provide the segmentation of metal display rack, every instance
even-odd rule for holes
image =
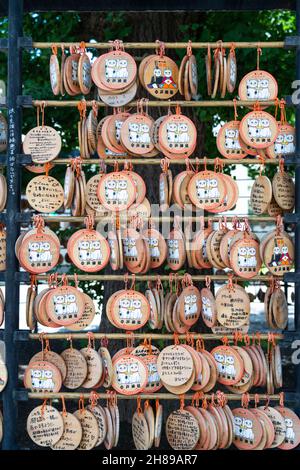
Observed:
[[[7,268],[4,274],[0,272],[0,281],[4,281],[7,287],[5,311],[5,328],[3,333],[6,349],[6,361],[9,378],[8,383],[2,394],[4,423],[3,449],[18,449],[17,424],[18,402],[29,399],[46,398],[45,394],[28,393],[24,390],[18,390],[18,373],[17,350],[22,345],[22,341],[37,340],[39,335],[19,330],[19,320],[18,316],[20,283],[29,282],[29,275],[19,271],[19,265],[14,253],[15,242],[20,232],[20,223],[30,223],[32,214],[20,212],[21,190],[21,167],[31,161],[30,155],[21,155],[22,117],[23,107],[40,105],[43,101],[27,96],[22,96],[22,49],[40,48],[49,49],[53,43],[34,42],[31,38],[23,37],[22,25],[24,11],[126,11],[235,10],[255,10],[283,8],[296,10],[297,18],[297,36],[276,42],[239,42],[234,44],[239,48],[295,48],[297,56],[296,71],[296,79],[300,80],[300,1],[285,1],[267,0],[263,3],[256,1],[249,7],[247,1],[186,1],[183,8],[182,3],[176,0],[172,2],[172,9],[168,3],[154,0],[150,2],[137,2],[126,0],[110,1],[108,6],[104,0],[88,0],[81,2],[74,0],[53,0],[47,3],[40,0],[10,0],[0,2],[0,15],[8,14],[9,22],[8,39],[0,39],[0,49],[8,53],[8,74],[7,97],[0,105],[7,108],[8,126],[8,146],[7,155],[0,157],[0,165],[7,165],[8,198],[5,213],[0,216],[0,220],[5,223],[7,234]],[[295,223],[295,272],[288,273],[281,281],[295,283],[295,332],[288,331],[286,336],[290,339],[299,337],[300,331],[300,138],[300,105],[296,104],[296,153],[284,163],[295,167],[296,190],[295,214],[285,214],[285,223]],[[233,101],[210,100],[189,102],[183,101],[163,102],[149,101],[148,106],[156,107],[181,105],[183,107],[225,107],[233,106]],[[124,280],[122,275],[82,275],[77,276],[79,280],[94,280],[111,281]],[[44,218],[48,222],[83,222],[82,217],[48,216]],[[286,394],[286,400],[296,402],[300,394],[300,367],[297,367],[296,391]],[[172,335],[136,333],[133,337],[141,339],[150,336],[154,339],[172,340]],[[156,43],[124,43],[125,48],[143,49],[156,48]],[[51,101],[45,105],[56,107],[77,106],[78,101]],[[95,338],[123,339],[129,336],[125,334],[95,333]],[[153,395],[141,394],[141,398],[179,399],[175,395],[163,393]],[[247,158],[243,160],[226,160],[223,164],[258,164],[259,162]],[[161,159],[135,159],[134,164],[159,164]],[[86,47],[105,49],[109,47],[107,43],[87,43]],[[257,221],[274,222],[274,217],[249,217],[249,220]],[[166,43],[166,48],[186,48],[187,43]],[[45,338],[64,339],[69,335],[59,333],[45,335]],[[209,340],[221,339],[221,335],[201,334],[202,338]],[[79,399],[80,393],[63,393],[66,399]],[[207,48],[207,43],[192,43],[193,49]],[[270,276],[255,276],[254,281],[268,281]],[[71,334],[73,339],[86,338],[86,333]],[[228,276],[212,275],[211,280],[226,280]],[[136,280],[149,280],[157,276],[136,276]],[[65,165],[69,160],[60,158],[54,164]],[[82,164],[98,164],[99,160],[89,159]],[[240,396],[228,394],[228,400],[240,399]],[[204,280],[206,276],[198,275],[192,279]],[[277,401],[280,396],[275,394],[268,397]],[[48,276],[37,276],[37,280],[45,280]],[[172,164],[182,164],[182,160],[174,160]],[[267,160],[266,164],[275,164],[274,160]],[[232,43],[223,43],[224,47],[230,47]],[[107,394],[99,393],[100,398],[105,398]],[[268,395],[260,394],[261,399],[266,399]],[[119,395],[120,399],[133,398]],[[210,44],[212,48],[217,46],[216,42]],[[239,101],[237,105],[245,105],[245,102]],[[291,99],[287,96],[287,102],[291,105]],[[63,394],[55,394],[54,398],[58,398]],[[104,103],[98,102],[98,106],[104,106]],[[92,102],[87,101],[87,106],[91,106]],[[105,162],[111,165],[112,159]],[[71,43],[63,43],[67,47]],[[208,159],[207,164],[212,164]]]

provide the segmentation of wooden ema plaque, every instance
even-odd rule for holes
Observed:
[[[94,448],[97,442],[99,434],[98,424],[96,419],[93,413],[87,409],[80,409],[74,412],[75,417],[79,420],[82,428],[82,438],[78,447],[79,450],[90,450]]]
[[[141,265],[144,258],[144,254],[145,250],[144,245],[144,241],[142,235],[136,230],[132,228],[126,228],[122,233],[122,237],[123,251],[124,261],[128,269],[132,270],[133,269]]]
[[[166,117],[161,124],[159,128],[159,140],[160,146],[168,152],[177,156],[187,157],[194,151],[197,133],[194,123],[186,116],[179,114],[175,114]]]
[[[166,242],[164,238],[159,231],[153,228],[150,228],[143,232],[142,234],[146,241],[149,246],[151,259],[151,268],[153,269],[158,267],[162,265],[166,258],[167,254],[167,247]]]
[[[242,118],[240,125],[240,134],[243,141],[248,145],[257,149],[262,149],[266,148],[275,142],[278,134],[278,128],[277,123],[274,117],[270,114],[264,111],[252,111]]]
[[[144,295],[139,292],[132,290],[124,290],[115,297],[112,303],[111,308],[112,315],[114,323],[118,328],[122,328],[126,330],[135,330],[145,325],[149,319],[150,313],[150,306],[148,301]]]
[[[55,238],[49,233],[42,231],[41,232],[37,231],[37,232],[26,237],[22,243],[19,253],[20,262],[25,269],[30,272],[35,274],[46,273],[55,267],[58,262],[60,254],[60,247],[57,243]]]
[[[241,356],[232,348],[228,346],[222,345],[214,348],[211,352],[215,360],[217,365],[218,375],[218,382],[225,385],[233,385],[239,382],[243,376],[244,370],[243,362]]]
[[[270,203],[272,199],[272,184],[267,176],[259,175],[255,180],[251,190],[250,199],[250,204],[255,215],[260,215],[266,212]]]
[[[175,411],[170,414],[167,420],[166,425],[166,435],[170,446],[175,450],[191,450],[195,448],[199,439],[200,434],[198,422],[196,418],[189,411],[180,409]]]
[[[192,376],[194,372],[194,366],[193,359],[189,351],[183,347],[179,345],[175,345],[173,346],[169,346],[163,349],[160,353],[158,357],[157,365],[157,369],[160,377],[163,383],[172,387],[179,386],[184,384],[189,381]]]
[[[200,315],[201,307],[201,298],[199,290],[194,286],[190,285],[190,286],[185,287],[179,297],[178,304],[178,308],[181,321],[186,325],[190,327],[196,323]]]
[[[173,60],[166,56],[153,55],[147,62],[144,68],[143,81],[148,92],[153,96],[159,99],[168,99],[175,95],[178,91],[178,68],[176,64]]]
[[[261,267],[262,261],[260,257],[259,250],[259,243],[254,239],[247,235],[242,239],[234,243],[230,251],[230,264],[232,268],[236,275],[244,278],[249,279],[257,275]]]
[[[119,393],[127,395],[133,395],[142,392],[147,383],[148,379],[148,375],[147,366],[141,358],[126,353],[113,360],[114,375],[113,373],[112,387]]]
[[[256,70],[251,72],[250,72],[243,77],[239,85],[238,93],[241,100],[246,100],[255,102],[258,101],[263,101],[276,100],[278,91],[278,86],[276,81],[274,77],[269,73],[263,70]]]
[[[64,199],[64,191],[60,183],[55,178],[48,176],[44,175],[40,175],[32,179],[28,184],[26,188],[26,195],[28,202],[32,208],[39,212],[46,213],[56,212],[63,205]]]
[[[148,352],[146,354],[139,352],[137,347],[132,353],[132,354],[142,358],[147,367],[148,373],[148,380],[146,385],[144,388],[144,393],[150,393],[158,391],[162,386],[159,374],[157,368],[157,360],[159,351],[155,352],[155,354]]]
[[[223,178],[218,173],[211,171],[201,171],[203,172],[196,173],[191,179],[188,186],[188,193],[191,200],[194,205],[198,208],[208,210],[212,209],[216,209],[223,201],[226,195],[226,189]]]
[[[70,286],[61,286],[51,290],[47,296],[46,304],[46,308],[49,316],[55,323],[59,325],[66,326],[76,322],[82,317],[84,310],[84,298],[82,294],[79,290],[74,287]]]
[[[69,451],[77,449],[82,439],[82,428],[80,422],[76,417],[76,416],[71,413],[66,412],[62,412],[61,415],[63,420],[63,424],[64,430],[62,436],[58,442],[51,447],[52,450],[69,450]]]
[[[97,190],[102,174],[98,174],[100,175],[95,175],[92,177],[87,181],[86,190],[86,203],[89,207],[95,211],[97,216],[104,216],[108,214],[108,211],[100,202],[97,195]]]
[[[100,356],[96,350],[90,347],[86,347],[79,350],[84,357],[86,361],[87,365],[87,375],[82,387],[87,388],[92,388],[96,386],[100,380],[102,375],[103,370],[103,366],[102,361]]]
[[[29,365],[30,365],[35,362],[44,361],[48,362],[56,366],[60,373],[63,381],[65,380],[67,372],[67,368],[65,362],[61,356],[55,352],[47,349],[46,348],[41,351],[35,354],[30,360]]]
[[[218,322],[222,325],[227,328],[237,328],[247,324],[249,318],[250,312],[250,300],[248,295],[245,290],[241,286],[237,285],[230,287],[227,285],[221,287],[218,291],[216,295],[217,316]]]
[[[69,238],[67,248],[68,254],[72,262],[80,269],[87,272],[97,272],[104,268],[108,264],[110,253],[110,248],[106,239],[98,232],[92,229],[84,229],[77,231]]]
[[[265,246],[264,253],[264,261],[266,265],[270,272],[276,276],[280,276],[289,271],[293,267],[294,261],[294,246],[291,240],[285,234],[281,234],[277,235],[274,232],[274,237],[270,238],[267,242]]]
[[[206,326],[210,328],[216,324],[217,318],[217,309],[216,302],[215,298],[210,289],[206,288],[203,288],[200,293],[201,295],[201,300],[202,304],[201,311],[201,315],[202,319]]]
[[[261,406],[257,408],[261,410],[269,417],[269,418],[272,422],[275,432],[275,436],[273,441],[270,447],[273,448],[277,447],[283,444],[285,439],[287,430],[286,428],[285,419],[283,415],[275,408],[269,406],[265,407]]]
[[[180,269],[183,265],[186,259],[186,255],[185,244],[182,232],[179,230],[175,229],[170,232],[167,241],[167,259],[168,265],[172,271],[176,271]]]
[[[92,84],[91,73],[91,65],[90,60],[87,54],[83,52],[80,56],[78,64],[78,80],[81,91],[83,94],[87,94],[90,92]]]
[[[232,48],[229,53],[227,59],[227,78],[226,76],[227,84],[227,89],[229,93],[233,93],[236,85],[237,77],[237,64],[235,52],[234,48]]]
[[[100,99],[108,106],[116,108],[122,107],[131,102],[134,98],[136,94],[137,90],[137,82],[135,81],[131,87],[121,93],[115,94],[108,92],[105,91],[101,89],[98,89],[98,94]]]
[[[85,329],[93,322],[95,315],[95,306],[93,300],[87,294],[83,293],[85,303],[84,306],[84,311],[82,317],[76,322],[71,325],[68,326],[68,329],[72,331],[80,331]]]
[[[71,348],[62,351],[61,355],[65,362],[67,369],[67,374],[62,384],[67,388],[72,390],[80,387],[84,382],[86,378],[87,374],[87,363],[85,358],[82,353],[78,350]]]
[[[92,404],[87,407],[88,410],[92,412],[95,417],[97,421],[99,433],[98,439],[96,445],[97,446],[103,443],[105,439],[107,433],[108,427],[106,421],[106,417],[105,412],[101,406]]]
[[[45,406],[39,406],[33,409],[30,413],[27,419],[27,431],[30,437],[34,443],[40,446],[45,447],[50,447],[55,445],[61,438],[63,434],[64,430],[63,418],[59,412],[52,406],[47,405]]]
[[[147,421],[143,412],[138,410],[134,414],[132,420],[132,434],[135,446],[137,450],[148,450],[150,442],[150,436]]]
[[[127,209],[130,205],[134,203],[136,199],[136,191],[135,187],[134,182],[131,177],[123,172],[114,172],[103,176],[100,181],[98,187],[97,194],[100,201],[105,208],[114,212],[123,210]]]
[[[290,450],[297,447],[300,442],[300,422],[299,418],[294,411],[290,409],[283,406],[279,406],[274,408],[283,416],[285,422],[286,428],[285,436],[283,442],[277,447],[283,450]]]
[[[240,159],[245,158],[247,154],[242,148],[240,144],[239,137],[239,129],[240,121],[231,121],[224,124],[220,129],[218,133],[217,140],[217,147],[220,153],[226,158],[231,159],[231,158],[236,159]]]
[[[53,128],[49,126],[37,126],[30,130],[26,135],[23,144],[23,150],[25,154],[30,154],[34,163],[40,164],[44,164],[53,160],[58,156],[61,150],[61,139],[59,133]]]
[[[121,132],[120,136],[122,145],[130,152],[140,155],[146,154],[154,150],[154,145],[150,138],[151,130],[154,122],[152,118],[144,114],[134,114],[127,118],[124,122],[121,128]]]
[[[122,89],[128,88],[135,80],[137,72],[137,67],[133,58],[127,53],[121,50],[117,50],[102,55],[96,59],[92,67],[92,78],[94,82],[101,90],[122,92]]]
[[[278,123],[278,133],[277,137],[275,141],[271,146],[266,149],[266,153],[269,158],[275,158],[279,159],[292,154],[295,152],[295,139],[296,141],[295,132],[295,128],[288,124],[282,124]]]
[[[61,75],[59,63],[57,56],[57,49],[56,47],[52,47],[52,54],[50,58],[49,65],[50,82],[53,94],[55,95],[59,95],[61,91],[60,83],[61,79]]]
[[[282,209],[286,211],[290,211],[294,208],[295,200],[295,186],[292,177],[286,171],[280,170],[275,174],[273,178],[272,183],[273,194],[276,202]]]
[[[250,410],[243,408],[237,408],[232,411],[234,418],[234,443],[237,448],[244,450],[251,450],[256,448],[259,444],[263,436],[262,425],[260,421]]]
[[[56,393],[60,390],[62,383],[62,379],[61,374],[58,368],[53,364],[49,362],[45,361],[37,361],[29,364],[29,365],[26,369],[24,377],[24,386],[34,392],[49,393]]]

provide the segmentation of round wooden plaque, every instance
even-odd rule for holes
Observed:
[[[169,346],[163,349],[158,356],[157,367],[158,372],[161,379],[166,385],[175,386],[179,386],[185,384],[193,376],[194,370],[194,364],[193,359],[189,351],[183,347],[179,345],[175,345],[173,346]]]
[[[227,328],[237,328],[247,324],[249,318],[250,312],[250,301],[249,297],[244,288],[238,285],[234,285],[232,289],[225,285],[220,288],[217,293],[216,296],[217,318],[219,323]]]
[[[43,361],[31,362],[26,369],[24,377],[24,384],[25,388],[30,388],[32,392],[51,393],[56,393],[60,390],[62,383],[62,379],[61,374],[58,368],[53,364],[49,362]]]
[[[53,450],[69,450],[69,451],[77,449],[82,439],[82,428],[80,423],[78,419],[71,413],[66,412],[61,414],[63,422],[64,431],[59,441],[50,448]]]
[[[58,410],[51,406],[47,405],[43,408],[43,412],[41,406],[34,408],[30,413],[27,419],[27,431],[30,437],[34,443],[38,445],[43,447],[47,447],[54,446],[61,438],[63,434],[64,430],[64,426],[63,419],[61,415]]]
[[[249,410],[244,408],[237,408],[232,411],[234,418],[234,444],[238,449],[249,450],[255,449],[259,444],[262,438],[263,433],[261,421]]]
[[[110,248],[107,241],[98,231],[90,229],[82,229],[77,231],[69,238],[67,246],[68,255],[75,266],[84,271],[89,272],[97,272],[104,268],[108,264],[110,253]]]
[[[269,271],[276,276],[280,276],[289,271],[292,267],[294,263],[294,246],[290,238],[283,234],[281,235],[275,235],[267,241],[265,246],[264,253],[264,262]]]
[[[135,330],[145,325],[149,319],[150,313],[150,306],[148,301],[144,295],[137,291],[131,290],[124,290],[115,297],[112,303],[111,309],[113,320],[115,324],[118,328],[122,328],[126,330]]]
[[[259,248],[259,243],[251,237],[244,238],[234,243],[230,250],[230,264],[232,268],[236,275],[244,278],[249,279],[257,275],[261,267],[262,261],[260,257]]]
[[[240,132],[242,140],[248,145],[257,149],[262,149],[266,148],[275,142],[278,134],[278,128],[277,123],[274,117],[270,114],[264,111],[252,111],[243,117],[240,124]]]
[[[166,435],[170,446],[175,450],[190,450],[194,449],[198,442],[200,435],[199,427],[197,419],[193,415],[193,414],[186,410],[176,410],[171,413],[168,418],[166,422]]]
[[[59,325],[66,326],[76,322],[82,317],[84,310],[84,298],[82,294],[79,290],[74,287],[70,286],[61,286],[51,290],[50,291],[47,296],[46,305],[47,311],[49,316],[53,321]]]
[[[290,450],[298,446],[300,442],[300,422],[299,418],[294,411],[288,408],[279,406],[280,407],[275,407],[283,417],[285,422],[286,428],[285,437],[283,443],[277,447],[283,450]]]
[[[266,101],[273,100],[277,98],[278,88],[277,82],[273,76],[269,73],[263,70],[256,70],[250,72],[243,77],[239,85],[238,93],[241,100],[255,101]]]
[[[136,356],[128,354],[123,354],[113,361],[114,375],[113,373],[112,387],[119,393],[127,395],[133,395],[142,392],[147,383],[148,379],[148,374],[147,367],[142,359]]]
[[[159,128],[159,144],[164,152],[164,148],[168,152],[177,156],[186,157],[192,154],[195,148],[197,133],[194,123],[187,117],[181,114],[175,114],[166,117],[161,124]]]
[[[245,158],[247,154],[242,148],[240,144],[239,137],[239,129],[240,121],[231,121],[224,124],[220,129],[218,133],[217,140],[217,147],[219,151],[225,158],[231,159],[240,159]]]
[[[64,191],[59,181],[52,177],[44,175],[40,175],[32,179],[28,184],[26,188],[26,195],[28,202],[32,208],[39,212],[46,213],[56,212],[59,208],[60,209],[64,202]]]
[[[137,67],[133,57],[124,51],[117,50],[119,51],[113,51],[102,55],[95,60],[92,67],[92,78],[94,82],[99,88],[103,88],[107,90],[118,91],[122,91],[122,89],[127,87],[133,83],[136,77],[137,71]]]
[[[191,179],[188,188],[188,193],[191,200],[194,205],[199,208],[208,210],[217,208],[223,201],[225,197],[226,193],[226,189],[223,178],[219,174],[212,171],[203,171],[195,174]]]
[[[112,172],[114,173],[107,174],[102,177],[98,185],[97,194],[100,201],[105,208],[110,210],[114,212],[123,210],[127,209],[130,205],[134,203],[136,199],[136,190],[135,185],[133,179],[129,175],[122,172]]]
[[[56,266],[59,260],[60,252],[60,247],[57,243],[55,238],[50,235],[52,234],[45,232],[37,233],[30,235],[23,240],[19,253],[20,262],[25,269],[31,273],[38,274],[48,272]]]
[[[98,440],[99,435],[99,431],[98,424],[96,418],[92,412],[87,409],[79,410],[74,412],[75,417],[79,420],[82,428],[82,438],[78,447],[79,450],[89,450],[93,449],[96,445]]]
[[[232,347],[221,345],[214,348],[211,352],[217,364],[218,376],[218,382],[225,385],[233,385],[239,382],[242,377],[244,372],[244,368],[243,361],[240,355]]]
[[[67,388],[72,390],[80,387],[84,382],[86,378],[87,374],[87,363],[82,353],[78,350],[71,348],[62,351],[61,355],[64,360],[67,367],[67,374],[62,384]]]
[[[103,370],[103,366],[101,358],[97,351],[89,347],[85,347],[80,350],[81,353],[84,357],[86,361],[87,365],[87,375],[82,387],[87,388],[93,388],[100,381],[102,374]]]
[[[143,412],[137,411],[133,414],[132,423],[132,434],[135,446],[137,450],[149,450],[150,438],[148,424]]]
[[[295,128],[288,124],[280,124],[279,122],[278,127],[279,132],[275,141],[271,146],[266,149],[266,153],[269,158],[282,158],[289,155],[294,154],[295,150]]]
[[[274,176],[272,182],[272,186],[274,198],[277,203],[282,209],[286,211],[290,211],[294,208],[295,200],[295,186],[292,177],[286,172],[282,171],[278,171]]]
[[[255,180],[253,185],[251,189],[250,200],[250,204],[255,215],[260,215],[266,212],[270,203],[272,199],[272,184],[267,176],[259,175]]]
[[[24,153],[32,155],[32,162],[39,164],[44,164],[53,160],[58,156],[61,150],[61,138],[58,132],[53,128],[49,126],[37,126],[30,130],[26,135],[23,144],[23,149]]]
[[[178,91],[178,68],[176,64],[173,60],[166,56],[161,57],[157,55],[151,58],[146,63],[144,68],[143,81],[148,92],[153,96],[159,99],[168,99],[175,95]]]

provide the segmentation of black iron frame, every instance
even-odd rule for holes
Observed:
[[[5,106],[7,110],[9,128],[8,137],[8,147],[7,156],[0,156],[0,165],[7,164],[8,195],[6,213],[0,217],[6,223],[7,237],[7,269],[0,279],[6,283],[5,329],[3,336],[6,348],[6,360],[9,377],[8,383],[2,394],[4,421],[4,434],[2,449],[9,450],[18,449],[17,434],[17,423],[18,401],[24,399],[24,394],[17,391],[18,380],[17,341],[29,337],[18,331],[19,288],[23,278],[19,274],[19,267],[18,262],[14,255],[14,246],[20,230],[20,199],[21,165],[28,162],[28,157],[20,155],[22,128],[22,108],[27,101],[22,96],[22,49],[30,46],[31,42],[30,38],[23,38],[22,30],[23,16],[24,11],[69,11],[129,10],[133,11],[150,10],[170,10],[169,5],[163,2],[142,2],[126,0],[111,1],[109,7],[105,1],[92,1],[80,2],[75,0],[55,1],[46,3],[41,0],[10,0],[0,2],[0,14],[4,15],[8,14],[9,24],[8,39],[0,39],[0,50],[6,50],[8,54],[8,83],[6,103],[0,102],[0,106]],[[286,38],[286,45],[296,49],[297,60],[296,65],[296,79],[300,81],[300,0],[281,2],[274,0],[265,1],[263,5],[258,1],[225,2],[221,0],[211,1],[202,2],[192,1],[182,2],[172,2],[172,10],[254,10],[283,8],[296,10],[297,22],[297,36]],[[291,215],[289,222],[295,223],[295,233],[296,253],[295,272],[287,274],[286,281],[295,283],[295,315],[296,327],[294,332],[288,332],[287,337],[292,340],[300,337],[300,104],[296,104],[296,152],[290,163],[295,165],[296,190],[296,201],[295,214]],[[298,367],[296,389],[294,393],[288,394],[287,399],[292,399],[299,411],[300,381],[300,367]]]

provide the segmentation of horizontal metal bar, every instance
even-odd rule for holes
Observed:
[[[283,279],[284,279],[285,282],[300,283],[300,272],[289,272],[285,274]]]
[[[298,48],[296,47],[300,46],[300,37],[298,36],[287,36],[284,41],[284,48]]]
[[[285,213],[284,216],[284,223],[291,224],[295,223],[300,222],[300,214],[296,213]]]
[[[218,100],[188,101],[181,100],[173,101],[156,101],[152,100],[147,102],[147,106],[152,107],[173,107],[177,106],[186,107],[233,107],[235,103],[231,100]],[[80,102],[79,100],[40,100],[32,99],[32,105],[36,107],[44,105],[47,107],[77,107]],[[88,100],[85,102],[87,107],[91,107],[95,102],[98,107],[108,107],[105,103],[101,101],[90,101]],[[244,100],[240,100],[236,102],[236,106],[254,106],[255,103]],[[270,100],[268,101],[256,102],[262,106],[271,106],[276,104],[276,100]],[[128,107],[134,107],[138,105],[138,101],[133,101],[127,104]]]
[[[49,339],[68,339],[71,335],[72,340],[87,339],[89,333],[45,333],[42,338]],[[138,340],[149,338],[153,340],[174,340],[174,334],[144,333],[134,333],[133,331],[131,337]],[[94,339],[104,339],[104,338],[116,340],[124,340],[128,339],[129,334],[125,333],[93,333]],[[189,334],[193,336],[194,339],[200,339],[212,341],[219,340],[221,341],[224,337],[224,334],[200,333],[189,332]],[[40,340],[40,334],[32,333],[28,333],[28,339],[35,340]],[[266,340],[269,338],[268,334],[263,333],[259,336],[261,340]],[[282,339],[283,335],[279,333],[275,333],[274,335],[276,339]],[[183,335],[178,335],[178,339],[186,340],[186,335],[182,334]],[[229,334],[225,336],[230,340],[234,340],[234,335]]]
[[[19,37],[18,40],[18,47],[21,48],[29,50],[32,49],[33,46],[33,42],[31,37]]]
[[[247,49],[260,47],[261,48],[282,48],[286,47],[286,41],[270,41],[268,42],[234,42],[235,48]],[[52,42],[38,42],[34,41],[32,44],[32,48],[44,49],[51,48],[53,45],[59,48],[63,45],[66,49],[72,46],[82,44],[78,42]],[[124,42],[123,45],[125,49],[157,49],[157,42]],[[216,48],[220,46],[220,42],[191,42],[191,47],[195,49],[207,49],[209,45],[212,48]],[[102,49],[111,49],[111,43],[105,42],[97,43],[85,42],[85,48]],[[164,45],[166,49],[186,49],[189,43],[185,42],[165,42]],[[233,43],[231,42],[222,42],[222,47],[227,48],[231,48]]]

